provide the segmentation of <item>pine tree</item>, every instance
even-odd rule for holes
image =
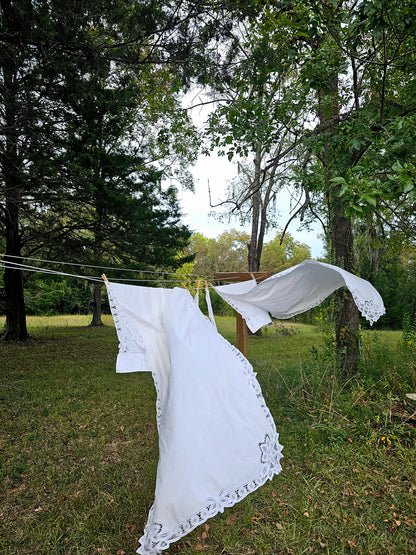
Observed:
[[[6,239],[6,261],[19,262],[24,254],[36,252],[47,243],[55,247],[65,241],[67,245],[86,242],[95,249],[94,258],[106,249],[110,233],[115,239],[113,249],[119,248],[124,229],[123,245],[135,251],[135,260],[140,259],[147,264],[161,264],[161,254],[165,264],[175,264],[175,252],[186,240],[187,232],[180,224],[174,190],[159,190],[160,171],[164,169],[160,159],[149,165],[149,158],[154,152],[154,136],[145,142],[145,154],[140,143],[133,140],[125,147],[121,138],[124,132],[131,140],[133,127],[127,118],[138,116],[139,90],[153,79],[155,104],[161,91],[157,88],[154,70],[167,68],[171,73],[171,90],[178,89],[177,75],[186,81],[197,65],[204,63],[203,46],[218,29],[212,22],[222,19],[209,2],[160,3],[95,1],[89,0],[69,5],[57,0],[0,0],[0,36],[2,43],[0,54],[0,187],[1,231]],[[4,275],[6,302],[6,339],[23,339],[27,338],[22,273],[17,269],[7,268]],[[189,136],[183,141],[186,124],[179,114],[172,126],[173,134],[180,137],[176,144],[184,160],[188,154],[182,145],[193,142]],[[150,129],[158,127],[154,108],[139,114]],[[167,146],[172,135],[161,133],[156,143],[165,147],[168,158],[172,153]],[[111,151],[110,137],[116,138],[117,148]],[[103,140],[106,129],[110,131],[107,142]],[[81,107],[84,95],[88,106]],[[163,147],[158,154],[163,158]]]

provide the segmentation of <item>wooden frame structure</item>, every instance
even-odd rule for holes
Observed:
[[[214,279],[220,281],[222,280],[234,283],[246,281],[253,279],[257,281],[262,281],[270,276],[270,272],[219,272],[214,274]],[[247,356],[248,338],[248,329],[244,320],[240,314],[236,312],[236,346],[244,356]]]

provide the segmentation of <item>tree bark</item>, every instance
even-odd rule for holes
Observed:
[[[335,147],[331,140],[337,133],[336,124],[331,125],[331,121],[337,121],[340,109],[338,97],[339,82],[338,75],[335,71],[328,79],[326,90],[318,90],[318,115],[320,125],[327,130],[328,138],[321,154],[321,160],[325,169],[329,204],[329,224],[332,260],[334,264],[349,272],[353,271],[353,255],[354,239],[351,219],[345,216],[344,209],[338,196],[339,186],[333,186],[330,181],[335,168],[342,170],[342,160],[336,160]],[[343,289],[336,294],[337,304],[336,308],[335,329],[337,359],[340,370],[347,377],[357,372],[360,352],[359,347],[359,315],[358,310],[349,291]],[[322,44],[324,38],[315,42],[318,47]]]
[[[338,364],[342,372],[346,376],[350,376],[357,372],[360,353],[359,322],[359,313],[351,294],[347,289],[341,289],[336,293],[337,303],[335,321],[335,331],[337,358]],[[352,224],[351,220],[343,215],[342,207],[339,202],[335,205],[331,228],[332,236],[332,257],[336,265],[348,271],[353,271],[353,248],[354,244],[353,235]]]
[[[261,146],[258,145],[254,161],[254,177],[251,186],[251,200],[252,206],[251,233],[250,242],[248,246],[248,270],[251,272],[259,272],[263,237],[261,240],[261,246],[259,251],[259,227],[260,219],[261,197],[261,189],[260,185],[261,173]]]
[[[12,269],[14,270],[5,270],[4,279],[6,294],[6,329],[4,337],[5,341],[23,341],[29,338],[26,323],[26,316],[24,302],[24,298],[22,294],[23,290],[21,271]]]
[[[94,282],[92,289],[93,298],[92,305],[93,310],[92,315],[92,320],[88,327],[96,327],[105,326],[101,319],[102,291],[102,282]]]
[[[16,268],[5,267],[4,278],[6,301],[6,329],[4,339],[8,341],[17,340],[23,341],[29,338],[26,322],[26,317],[22,271]],[[6,251],[5,262],[21,263],[20,239],[18,227],[19,217],[19,210],[18,203],[11,201],[9,197],[6,201]]]
[[[17,113],[16,103],[17,87],[15,76],[14,61],[12,54],[4,57],[2,65],[4,89],[4,110],[6,126],[4,131],[5,139],[1,161],[5,193],[5,230],[6,240],[5,261],[21,263],[20,212],[22,192],[18,151],[18,132],[16,127]],[[29,336],[27,329],[22,273],[20,269],[5,267],[4,278],[6,302],[6,328],[4,340],[26,340]]]

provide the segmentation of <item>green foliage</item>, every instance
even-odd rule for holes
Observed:
[[[415,140],[415,119],[413,113],[405,118],[398,117],[389,122],[389,134],[385,137],[381,135],[375,139],[368,147],[367,154],[360,160],[360,164],[347,171],[344,177],[333,178],[332,183],[341,185],[337,194],[341,198],[347,213],[351,216],[362,218],[371,212],[382,213],[384,221],[391,222],[392,226],[401,228],[414,237],[413,226],[408,210],[415,202],[415,188],[416,174],[413,147]]]
[[[195,258],[191,268],[185,265],[177,273],[191,273],[203,276],[212,276],[216,272],[230,272],[247,271],[247,245],[249,241],[248,233],[231,230],[223,233],[216,238],[208,238],[199,233],[195,233],[191,238],[189,246],[184,252],[188,254],[194,254]],[[261,270],[276,273],[310,258],[310,250],[308,246],[295,240],[290,234],[286,234],[285,239],[280,246],[280,234],[275,239],[265,244],[263,254]]]
[[[65,149],[56,162],[56,170],[66,182],[66,193],[71,199],[53,206],[53,211],[44,231],[55,240],[65,230],[59,246],[69,253],[77,253],[78,260],[93,263],[121,264],[124,260],[128,265],[177,267],[181,262],[177,254],[187,243],[189,232],[181,223],[176,189],[172,186],[162,188],[161,180],[171,178],[184,179],[184,183],[191,187],[186,171],[186,164],[193,161],[199,146],[195,131],[186,113],[179,105],[178,85],[171,71],[154,66],[138,65],[135,71],[120,62],[111,64],[104,63],[87,74],[73,77],[68,86],[74,118],[66,128]]]
[[[406,312],[413,315],[416,308],[416,265],[414,248],[412,244],[404,238],[402,234],[392,234],[382,237],[375,235],[368,235],[362,232],[357,243],[357,269],[360,276],[371,281],[382,296],[386,308],[386,312],[375,325],[379,327],[389,327],[395,329],[401,329]]]
[[[342,200],[343,212],[347,217],[360,219],[372,212],[381,213],[390,222],[407,224],[410,219],[405,208],[414,204],[415,80],[415,24],[409,15],[415,7],[413,0],[405,2],[361,2],[353,6],[332,2],[312,2],[302,0],[281,3],[259,2],[262,9],[250,29],[251,37],[274,52],[268,56],[266,49],[255,61],[257,75],[267,76],[265,91],[278,82],[279,92],[271,103],[270,112],[263,116],[266,126],[274,124],[280,139],[279,123],[283,122],[293,131],[288,140],[297,150],[298,158],[292,166],[289,178],[292,183],[297,183],[311,193],[318,204],[325,200],[317,193],[324,192],[330,205],[321,204],[320,208],[331,222],[334,206]],[[253,117],[247,117],[248,127],[257,130],[260,126]],[[241,84],[241,93],[250,88]],[[401,227],[409,232],[408,224]]]
[[[76,312],[80,312],[81,307],[85,310],[82,304],[85,304],[85,299],[76,298],[75,292],[71,286],[65,281],[58,282],[56,281],[52,284],[45,281],[37,280],[35,292],[26,289],[26,296],[25,301],[28,314],[39,315],[66,314],[70,314]]]
[[[409,347],[413,347],[411,346],[415,343],[416,346],[416,320],[415,315],[410,315],[409,313],[405,313],[403,317],[402,332],[403,342]]]
[[[412,391],[415,386],[414,359],[414,352],[400,342],[399,335],[379,333],[364,334],[360,370],[353,378],[345,379],[336,370],[336,352],[328,343],[323,349],[314,347],[311,351],[311,358],[303,364],[299,375],[286,381],[289,401],[295,414],[306,416],[319,437],[327,443],[340,443],[360,438],[370,447],[391,448],[393,441],[399,452],[414,444],[414,435],[410,426],[404,426],[398,417],[403,409],[405,394]],[[408,413],[405,409],[403,416]]]
[[[27,312],[30,315],[81,314],[88,314],[91,310],[91,302],[92,298],[91,287],[89,283],[78,280],[75,281],[65,277],[61,278],[51,277],[39,275],[32,275],[26,284],[25,291],[25,300]],[[110,310],[106,299],[101,309],[106,311]]]
[[[200,233],[196,233],[192,235],[189,245],[183,253],[195,256],[192,273],[201,276],[201,279],[205,277],[212,278],[215,272],[247,271],[247,244],[249,240],[249,234],[232,229],[222,233],[215,239],[206,237]]]
[[[261,270],[270,272],[272,274],[282,271],[290,267],[298,264],[307,259],[311,258],[310,248],[306,245],[294,239],[291,235],[287,233],[284,238],[283,242],[281,244],[281,234],[278,234],[274,240],[272,240],[265,244],[263,251],[261,262]]]

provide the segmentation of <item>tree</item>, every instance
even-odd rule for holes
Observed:
[[[317,124],[309,144],[321,168],[319,173],[328,205],[329,230],[334,263],[349,271],[354,270],[354,248],[353,219],[361,218],[377,206],[378,187],[370,186],[372,168],[380,153],[380,142],[390,141],[388,152],[393,145],[391,133],[398,121],[414,110],[414,99],[403,93],[408,87],[409,75],[403,73],[403,59],[411,61],[415,44],[409,9],[412,2],[399,3],[373,2],[351,2],[311,4],[312,24],[308,30],[307,49],[301,50],[307,60],[303,63],[302,77],[316,93],[316,106]],[[336,319],[336,339],[340,365],[345,374],[356,370],[359,355],[358,332],[358,312],[351,296],[342,291],[338,294],[339,307]],[[359,203],[350,201],[355,191],[352,185],[359,175],[366,185]],[[384,173],[389,167],[384,156]],[[298,3],[297,10],[305,9]]]
[[[210,279],[217,272],[236,272],[247,271],[247,247],[250,237],[247,233],[232,229],[222,233],[215,239],[206,237],[202,234],[196,233],[192,235],[189,245],[185,250],[185,254],[194,255],[194,260],[192,268],[192,273],[199,276]]]
[[[290,176],[292,163],[297,160],[293,151],[290,156],[286,156],[285,152],[296,136],[295,128],[289,128],[289,124],[297,112],[294,103],[289,110],[286,101],[282,102],[282,90],[285,89],[288,77],[284,66],[280,63],[279,54],[272,39],[263,34],[259,36],[258,17],[247,23],[236,25],[234,31],[236,50],[234,64],[224,81],[222,72],[211,75],[211,86],[216,90],[214,98],[218,100],[218,106],[210,116],[208,132],[213,147],[219,148],[221,153],[228,156],[230,160],[239,155],[238,177],[229,189],[229,199],[220,204],[230,207],[228,215],[238,217],[243,224],[250,223],[251,235],[248,247],[248,266],[250,271],[259,271],[265,232],[275,222],[276,201],[279,191]]]
[[[296,240],[288,233],[286,233],[283,239],[282,234],[278,234],[275,239],[266,243],[264,247],[261,268],[262,271],[267,271],[273,274],[280,272],[288,268],[298,264],[307,259],[311,259],[311,255],[310,248],[306,245]]]
[[[62,241],[67,253],[82,252],[80,259],[89,264],[121,265],[144,269],[157,267],[176,268],[186,260],[177,254],[186,245],[191,233],[181,225],[176,193],[173,186],[162,188],[161,181],[174,177],[186,184],[189,180],[186,171],[186,163],[192,161],[198,150],[198,139],[177,98],[177,84],[167,70],[147,68],[139,74],[127,70],[114,73],[107,63],[98,75],[93,75],[77,84],[78,95],[71,95],[70,101],[75,119],[68,132],[67,141],[68,147],[61,162],[62,178],[71,184],[72,194],[70,204],[77,208],[81,199],[83,211],[72,210],[71,218],[72,230]],[[94,307],[92,325],[101,325],[101,284],[96,282],[93,287]],[[62,218],[68,217],[68,202],[62,212]],[[157,84],[159,100],[152,98]],[[53,225],[47,229],[53,233]]]
[[[53,136],[51,132],[50,115],[57,108],[53,102],[45,103],[45,93],[50,83],[48,77],[50,71],[44,45],[34,45],[33,35],[35,29],[39,28],[42,14],[33,10],[30,2],[23,2],[19,8],[9,0],[3,0],[1,4],[1,34],[3,46],[0,55],[1,81],[0,85],[1,129],[2,136],[1,149],[1,161],[2,209],[1,227],[6,239],[6,261],[14,262],[20,260],[22,245],[20,224],[22,205],[32,193],[33,182],[28,178],[27,168],[32,165],[34,156],[40,158],[39,143],[41,136],[46,157],[53,151]],[[27,339],[22,273],[18,268],[6,268],[4,275],[6,298],[6,338],[15,339]],[[39,63],[34,67],[34,58],[39,54]],[[44,82],[39,76],[43,72]],[[27,156],[31,149],[33,156]]]
[[[153,3],[120,1],[116,4],[106,0],[99,5],[91,0],[71,6],[54,0],[29,1],[0,0],[0,33],[2,45],[0,56],[0,94],[1,142],[0,146],[1,228],[6,238],[6,258],[9,262],[22,260],[22,249],[33,254],[37,248],[35,238],[39,229],[44,232],[56,213],[68,207],[83,213],[83,208],[70,203],[74,181],[63,181],[61,164],[68,147],[65,142],[68,130],[75,121],[71,98],[80,98],[90,77],[92,82],[105,71],[120,78],[128,69],[137,75],[142,69],[167,67],[187,81],[190,74],[186,60],[193,59],[199,68],[204,64],[203,47],[215,34],[218,38],[220,27],[226,30],[228,19],[221,10],[212,10],[212,3],[186,1]],[[7,339],[25,339],[27,335],[21,270],[8,267],[5,272]],[[62,235],[75,229],[72,219],[65,215],[53,229]]]
[[[415,1],[391,2],[380,0],[321,2],[300,0],[276,2],[266,0],[259,4],[259,13],[251,21],[251,32],[259,44],[269,43],[275,55],[256,57],[257,74],[267,76],[267,82],[280,81],[278,110],[275,119],[278,128],[281,121],[290,131],[290,144],[269,163],[269,168],[289,154],[297,151],[298,162],[292,164],[291,182],[305,193],[305,202],[298,208],[301,214],[308,210],[326,220],[326,229],[331,248],[332,262],[349,271],[354,271],[354,249],[353,220],[358,220],[372,210],[382,216],[378,202],[379,197],[387,210],[412,192],[414,171],[411,163],[414,150],[406,152],[402,128],[410,129],[415,108],[414,71],[415,24],[411,16]],[[356,371],[359,353],[358,312],[350,295],[341,291],[338,296],[339,302],[336,321],[337,350],[341,369],[346,375]],[[389,156],[398,148],[405,160],[400,167],[392,165]],[[296,117],[284,118],[285,110]],[[247,119],[247,129],[252,125],[252,120]],[[401,214],[396,209],[395,220]],[[399,186],[390,186],[395,180]]]

